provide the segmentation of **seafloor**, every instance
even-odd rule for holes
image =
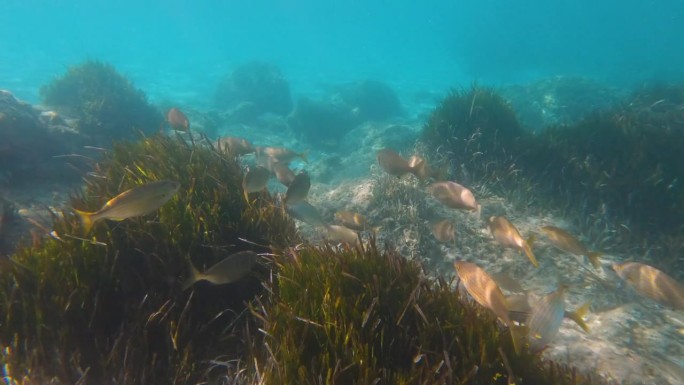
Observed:
[[[543,352],[544,356],[583,369],[594,368],[607,377],[623,384],[684,384],[684,314],[661,306],[639,295],[622,283],[609,267],[614,262],[633,260],[650,263],[650,256],[622,254],[624,237],[615,236],[621,229],[619,223],[603,223],[596,213],[587,213],[587,228],[573,227],[563,213],[576,216],[571,205],[553,210],[536,203],[545,199],[531,191],[525,196],[501,196],[483,188],[473,190],[483,208],[481,215],[444,208],[427,193],[419,181],[411,175],[398,178],[385,175],[375,161],[375,154],[380,148],[393,147],[407,156],[412,154],[426,116],[439,100],[439,92],[426,89],[426,97],[408,106],[408,114],[385,121],[366,121],[325,149],[297,138],[290,130],[274,129],[273,118],[255,121],[249,124],[220,124],[211,135],[244,137],[256,145],[283,146],[301,151],[308,150],[308,162],[296,161],[292,168],[307,170],[311,176],[312,186],[308,199],[331,224],[335,211],[352,210],[364,214],[374,226],[380,226],[377,244],[391,243],[407,257],[420,259],[434,274],[453,275],[453,260],[462,259],[475,262],[491,273],[505,272],[522,286],[532,298],[538,298],[556,289],[560,281],[570,284],[566,307],[571,310],[591,300],[591,310],[586,319],[591,332],[585,333],[575,324],[566,320],[550,347]],[[504,250],[494,243],[483,221],[491,215],[504,215],[513,222],[524,236],[538,234],[541,226],[548,225],[569,228],[593,249],[602,251],[601,269],[595,272],[586,261],[557,250],[540,235],[533,246],[541,267],[534,269],[525,257],[512,250]],[[57,181],[35,181],[21,185],[8,182],[12,178],[0,174],[0,195],[15,204],[22,218],[44,221],[49,218],[46,208],[58,208],[65,204],[69,193],[78,188],[78,180],[63,185]],[[542,95],[524,108],[524,96],[534,92],[543,94],[543,87],[537,84],[512,87],[504,91],[518,108],[521,119],[535,130],[546,124],[566,124],[577,118],[561,108],[565,115],[553,114],[554,95]],[[439,244],[430,233],[429,223],[438,218],[452,219],[456,227],[456,240],[450,244]],[[391,198],[381,209],[376,203],[384,197],[373,196],[379,183],[392,183],[410,192],[405,199]],[[202,105],[184,106],[195,130],[202,131],[203,116],[211,116],[213,107]],[[309,225],[298,222],[299,230],[312,241],[323,240],[323,235]],[[616,101],[625,92],[605,87],[600,89]],[[285,188],[274,182],[268,186],[272,192],[284,192]],[[30,226],[22,222],[15,237],[26,233]],[[577,91],[571,102],[578,103],[584,97]],[[595,96],[596,88],[592,85],[583,91]],[[388,216],[387,207],[393,207],[395,214]],[[673,276],[681,279],[681,273],[673,272]],[[251,162],[249,155],[243,161]],[[540,100],[548,105],[539,106]]]

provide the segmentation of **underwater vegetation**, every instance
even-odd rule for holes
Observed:
[[[626,95],[619,90],[581,76],[555,76],[550,78],[537,81],[530,84],[509,86],[500,90],[503,96],[510,101],[521,123],[528,129],[538,131],[546,127],[556,125],[570,125],[575,124],[584,117],[598,110],[608,108],[620,102]]]
[[[494,316],[455,292],[451,281],[427,279],[418,261],[410,261],[391,250],[379,251],[372,241],[363,248],[337,248],[332,246],[291,248],[282,256],[276,257],[275,261],[279,274],[269,285],[270,298],[258,302],[251,308],[263,331],[262,340],[252,342],[262,347],[257,367],[259,383],[276,384],[523,384],[605,384],[596,374],[586,374],[541,360],[539,356],[524,352],[518,355],[514,352],[509,333],[498,326]]]
[[[508,102],[492,88],[473,85],[468,89],[452,90],[434,110],[423,128],[421,140],[431,153],[436,153],[450,164],[452,176],[464,185],[485,184],[493,190],[516,173],[513,157],[517,141],[525,132],[516,117],[515,112]]]
[[[297,241],[293,222],[275,206],[267,193],[261,193],[248,204],[244,199],[241,188],[242,172],[236,158],[220,153],[211,146],[155,135],[132,143],[118,143],[97,162],[87,177],[84,191],[71,199],[73,209],[93,212],[122,191],[156,180],[168,179],[180,183],[180,190],[154,214],[118,222],[102,221],[95,224],[91,232],[84,233],[78,216],[69,210],[54,214],[53,232],[38,245],[23,245],[11,258],[12,263],[0,272],[0,341],[4,349],[5,375],[23,383],[141,384],[190,383],[211,379],[214,374],[212,360],[230,360],[240,358],[245,350],[244,329],[250,318],[245,304],[262,291],[261,280],[268,273],[263,261],[254,268],[251,275],[228,285],[214,286],[202,281],[184,292],[181,285],[190,274],[190,263],[200,270],[213,265],[230,254],[247,250],[262,253]]]
[[[429,148],[449,160],[456,180],[471,184],[486,184],[488,188],[504,194],[513,190],[521,190],[521,194],[543,196],[549,206],[568,205],[582,209],[574,211],[579,215],[597,212],[613,221],[624,224],[634,233],[651,234],[676,231],[684,224],[684,170],[681,166],[681,150],[684,146],[684,86],[652,86],[641,88],[619,105],[593,113],[574,125],[548,127],[536,134],[523,129],[516,119],[514,111],[494,90],[475,86],[469,90],[453,91],[433,113],[424,128],[422,139]]]
[[[639,89],[625,101],[618,106],[590,115],[575,125],[550,127],[536,136],[526,138],[519,160],[522,169],[541,186],[547,186],[551,196],[578,202],[590,212],[601,212],[606,216],[624,224],[633,232],[647,235],[680,231],[684,221],[684,170],[682,163],[681,150],[684,146],[684,87],[666,86],[652,86]]]
[[[267,63],[255,61],[244,64],[238,67],[218,85],[214,97],[214,103],[218,108],[226,109],[245,108],[239,106],[246,103],[250,104],[254,115],[260,115],[266,113],[271,113],[279,115],[287,115],[292,109],[293,105],[289,84],[277,66]]]
[[[137,132],[151,133],[159,130],[163,121],[162,115],[147,102],[145,94],[134,86],[127,78],[117,72],[112,65],[100,61],[90,60],[69,68],[66,73],[41,88],[40,93],[44,103],[55,108],[61,113],[77,120],[76,128],[82,134],[90,137],[99,143],[108,145],[112,139],[133,138]]]

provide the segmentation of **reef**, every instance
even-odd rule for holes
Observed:
[[[40,93],[44,103],[65,115],[77,119],[76,128],[82,134],[90,138],[91,144],[109,146],[112,139],[134,138],[139,132],[148,133],[156,132],[162,127],[163,119],[161,114],[147,102],[145,94],[134,86],[127,78],[117,72],[111,64],[91,60],[69,68],[66,73],[41,88]]]
[[[509,383],[513,377],[534,384],[604,384],[600,377],[540,360],[540,356],[513,350],[509,333],[499,325],[494,316],[455,291],[454,282],[426,276],[419,261],[407,259],[390,247],[381,252],[372,238],[359,247],[313,246],[302,241],[283,209],[265,192],[252,194],[247,202],[241,189],[242,171],[236,157],[217,152],[207,141],[157,135],[134,142],[117,143],[101,160],[94,161],[83,191],[71,197],[71,208],[94,211],[119,192],[153,180],[170,179],[182,184],[177,194],[153,214],[118,222],[98,222],[92,233],[84,234],[78,217],[69,209],[53,213],[53,226],[41,241],[22,245],[0,268],[0,340],[5,378],[18,384],[51,383],[113,384],[118,383],[306,383],[413,384]],[[190,261],[197,266],[211,266],[230,253],[245,250],[258,251],[263,257],[250,275],[237,282],[217,287],[201,281],[188,291],[181,289]],[[404,187],[386,184],[399,199],[408,193]]]
[[[679,153],[684,146],[684,90],[681,86],[649,85],[638,89],[630,96],[609,108],[593,112],[571,125],[554,125],[535,132],[525,129],[516,119],[515,110],[494,90],[475,86],[469,90],[453,91],[433,112],[423,131],[422,140],[431,156],[448,164],[451,178],[474,188],[479,196],[498,195],[526,210],[562,212],[563,216],[595,241],[617,245],[613,251],[628,255],[647,254],[676,269],[683,268],[678,249],[684,238],[684,188],[681,183],[684,174]]]
[[[219,84],[214,95],[214,105],[221,109],[235,111],[233,119],[240,117],[252,119],[265,113],[271,113],[279,115],[287,115],[292,110],[293,104],[289,84],[276,65],[255,61],[239,66]]]
[[[183,292],[180,283],[188,274],[189,259],[197,266],[211,266],[229,253],[245,250],[269,253],[271,245],[280,247],[298,242],[293,223],[266,193],[253,195],[255,199],[248,205],[241,190],[242,172],[236,158],[220,154],[212,146],[159,136],[132,143],[119,143],[93,166],[93,171],[88,174],[84,191],[72,198],[71,207],[83,210],[96,210],[121,191],[152,180],[168,179],[180,182],[181,190],[154,215],[114,222],[98,223],[91,234],[83,234],[79,219],[68,209],[54,213],[52,230],[41,242],[21,246],[0,271],[0,307],[3,320],[0,332],[6,376],[22,383],[77,383],[92,384],[195,383],[201,377],[212,378],[213,359],[229,361],[240,358],[245,351],[244,334],[250,319],[245,303],[262,291],[261,281],[268,273],[265,260],[250,276],[236,283],[220,286],[198,283],[193,289]]]

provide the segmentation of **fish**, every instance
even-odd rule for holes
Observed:
[[[197,282],[202,280],[207,281],[215,285],[220,285],[235,282],[247,275],[256,263],[258,255],[252,251],[242,251],[230,255],[217,263],[208,269],[203,273],[196,268],[189,258],[188,262],[190,273],[183,285],[182,290],[186,290]]]
[[[418,179],[423,180],[427,179],[428,177],[432,176],[433,173],[427,161],[422,157],[418,155],[413,155],[408,159],[408,164],[411,169],[411,171]]]
[[[352,245],[358,245],[360,241],[358,232],[355,231],[344,226],[336,225],[326,225],[326,238],[332,241],[351,244]]]
[[[334,215],[335,219],[339,222],[344,226],[353,230],[358,231],[364,231],[371,230],[375,232],[379,231],[379,227],[372,227],[371,225],[364,216],[358,213],[350,211],[346,211],[337,211]]]
[[[558,332],[563,319],[567,317],[576,322],[583,330],[588,331],[589,329],[583,319],[584,313],[588,309],[588,305],[581,307],[579,312],[574,312],[566,313],[565,308],[565,287],[561,286],[558,290],[549,294],[544,297],[533,306],[526,323],[528,328],[528,332],[530,347],[533,351],[539,351],[548,345],[554,338]]]
[[[296,219],[315,227],[327,227],[327,223],[323,219],[318,210],[307,201],[302,201],[296,204],[287,206],[286,209],[287,212]]]
[[[453,222],[447,219],[443,219],[432,224],[432,232],[436,240],[440,242],[446,243],[455,241],[455,228]]]
[[[534,242],[534,237],[531,237],[527,240],[524,239],[514,225],[504,217],[498,216],[493,216],[489,218],[488,225],[491,233],[494,238],[501,246],[518,250],[524,252],[534,267],[539,267],[539,264],[531,248],[531,244]]]
[[[176,107],[172,107],[167,111],[166,116],[166,120],[171,128],[177,131],[181,131],[188,132],[189,130],[189,120],[181,110]]]
[[[634,288],[638,293],[647,297],[663,305],[680,311],[684,310],[684,287],[673,278],[662,271],[652,266],[646,264],[635,262],[627,262],[623,263],[615,263],[611,266],[618,276]]]
[[[462,261],[455,261],[454,267],[459,278],[466,290],[477,303],[493,312],[501,321],[509,327],[516,352],[520,351],[522,335],[519,330],[510,317],[509,310],[509,306],[506,298],[501,290],[494,280],[485,270],[473,263]]]
[[[586,256],[595,269],[600,269],[600,263],[599,258],[603,253],[597,252],[589,251],[586,246],[581,243],[577,238],[565,230],[554,226],[543,226],[541,229],[546,235],[552,244],[557,248],[563,251],[579,256]]]
[[[413,173],[415,169],[408,164],[410,163],[395,151],[387,148],[377,151],[376,158],[381,168],[390,175],[400,177],[408,173]]]
[[[106,202],[100,209],[94,212],[87,212],[73,209],[81,221],[83,232],[87,234],[96,222],[105,219],[120,221],[133,217],[142,216],[152,212],[158,209],[171,199],[176,193],[180,186],[179,182],[168,180],[161,180],[137,186],[120,194]]]
[[[528,294],[513,294],[505,296],[509,305],[510,316],[515,322],[525,323],[533,311],[533,307],[530,303],[532,300]],[[589,311],[591,301],[588,301],[575,310],[570,312],[566,310],[564,314],[565,318],[572,320],[586,332],[590,330],[587,324],[584,322],[584,318]]]
[[[266,188],[266,186],[270,177],[270,173],[268,169],[260,166],[258,166],[248,169],[243,178],[242,186],[244,195],[246,200],[249,200],[248,194],[251,193],[261,191]]]
[[[255,147],[247,140],[243,138],[235,137],[222,137],[216,142],[216,146],[220,151],[229,153],[238,156],[246,155],[252,153],[256,151]]]
[[[481,212],[481,207],[476,200],[472,192],[463,186],[457,183],[449,181],[437,182],[428,186],[428,192],[442,204],[450,208]]]
[[[299,153],[287,148],[283,147],[256,147],[256,154],[258,158],[270,158],[276,161],[281,162],[288,164],[294,160],[300,158],[306,163],[308,162],[307,158],[308,154],[308,151],[301,152]]]
[[[295,174],[289,167],[287,163],[279,162],[277,161],[271,164],[271,170],[275,175],[277,180],[283,185],[288,187],[292,183],[295,178]]]
[[[526,289],[519,283],[519,281],[513,278],[505,271],[502,271],[497,273],[491,274],[492,277],[499,286],[501,288],[506,291],[510,292],[519,293],[525,293]]]
[[[311,181],[309,176],[306,171],[302,171],[296,175],[294,179],[288,187],[285,197],[285,204],[290,205],[295,204],[302,201],[306,199],[311,186]]]

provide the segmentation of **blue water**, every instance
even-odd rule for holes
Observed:
[[[474,82],[497,85],[524,82],[554,75],[582,75],[608,82],[633,84],[654,79],[670,81],[684,78],[684,0],[640,1],[521,1],[511,2],[487,0],[453,1],[345,1],[297,0],[205,1],[1,0],[0,5],[0,86],[31,102],[39,102],[38,88],[72,65],[91,58],[110,62],[147,93],[152,101],[167,99],[201,103],[214,91],[217,82],[235,66],[256,59],[277,64],[290,83],[294,96],[318,92],[323,85],[368,78],[383,80],[406,94],[417,91],[437,91]]]

